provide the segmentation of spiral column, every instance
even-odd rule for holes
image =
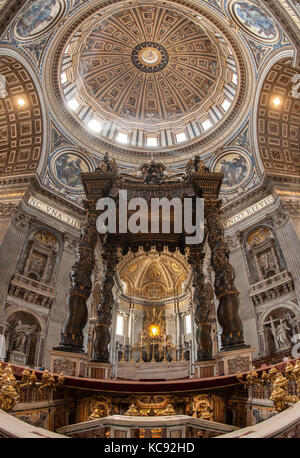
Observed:
[[[76,260],[70,272],[70,286],[67,296],[67,305],[66,318],[62,330],[60,346],[54,350],[66,351],[80,353],[84,352],[83,345],[83,330],[87,322],[88,312],[86,302],[91,293],[92,285],[91,277],[95,262],[94,251],[97,240],[97,236],[96,223],[97,213],[92,203],[88,201],[84,201],[84,205],[86,210],[86,218],[83,226],[81,230],[80,240],[77,244],[75,251]]]
[[[118,261],[117,250],[112,244],[112,239],[109,244],[107,241],[102,247],[103,279],[100,288],[100,292],[99,303],[97,311],[97,320],[95,324],[95,340],[93,345],[94,355],[93,361],[105,363],[109,363],[109,351],[108,347],[111,340],[110,328],[112,320],[112,315],[114,300],[112,291],[114,284],[114,275]]]
[[[197,361],[212,360],[212,342],[210,332],[211,334],[211,324],[209,321],[209,305],[206,299],[205,278],[203,270],[204,259],[205,255],[202,247],[196,246],[198,247],[191,247],[189,254],[189,263],[192,269],[194,292],[194,299],[193,301],[195,308],[194,316],[197,327],[196,333],[197,351]]]
[[[219,300],[219,305],[217,315],[219,323],[222,328],[222,332],[221,339],[223,350],[231,350],[235,348],[241,348],[245,346],[243,335],[243,326],[238,313],[239,307],[239,294],[234,284],[235,276],[234,270],[229,261],[230,251],[224,239],[224,231],[220,213],[222,202],[221,200],[209,200],[205,202],[205,211],[206,223],[208,231],[208,240],[211,250],[211,263],[215,273],[215,280],[214,287],[216,295]]]

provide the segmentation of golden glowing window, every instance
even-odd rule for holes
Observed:
[[[154,338],[159,336],[160,334],[160,327],[157,325],[151,325],[149,328],[149,333],[150,337]]]
[[[187,334],[191,333],[192,330],[191,325],[191,315],[186,315],[185,319],[186,333]]]
[[[123,335],[124,333],[124,319],[122,315],[117,315],[117,319],[116,334],[119,335]]]

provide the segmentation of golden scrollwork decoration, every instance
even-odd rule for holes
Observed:
[[[193,416],[200,419],[209,421],[213,421],[214,418],[212,400],[210,396],[206,394],[201,394],[193,399]]]
[[[258,384],[258,375],[256,371],[253,371],[246,376],[246,381],[247,385],[253,386],[254,385]]]
[[[275,366],[271,366],[273,367],[269,370],[268,375],[268,381],[271,383],[273,383],[275,380],[278,374],[278,371],[276,367]]]
[[[257,372],[255,370],[251,372],[246,374],[244,373],[238,373],[236,376],[238,380],[241,384],[243,384],[244,389],[248,388],[247,387],[255,385],[259,383],[259,380]],[[245,374],[246,378],[244,380],[244,376]]]
[[[168,404],[165,410],[164,409],[164,414],[165,416],[169,416],[176,415],[176,413],[172,405],[173,404]]]
[[[275,411],[280,412],[286,409],[292,404],[296,403],[298,399],[296,396],[290,395],[288,393],[289,380],[281,373],[278,374],[273,384],[272,393],[271,391],[270,400],[274,402],[274,407]]]
[[[4,368],[0,362],[0,409],[7,411],[11,411],[20,399],[20,392],[24,389],[38,389],[40,392],[47,388],[53,391],[64,383],[64,377],[62,373],[60,373],[56,381],[53,374],[49,374],[48,370],[43,371],[42,381],[38,383],[36,374],[34,370],[30,370],[27,366],[21,373],[21,380],[17,380],[14,374],[11,364],[7,364]]]
[[[248,388],[247,387],[247,384],[245,380],[244,379],[244,374],[242,373],[238,373],[237,375],[236,373],[236,378],[237,378],[240,384],[242,384],[244,389]]]
[[[266,386],[269,382],[269,376],[267,372],[265,371],[263,371],[260,378],[259,377],[259,382],[262,386]]]
[[[20,386],[20,388],[27,387],[27,386],[31,386],[31,374],[29,368],[27,367],[22,373],[22,380]]]
[[[135,405],[136,404],[132,404],[128,407],[130,408],[126,411],[124,415],[127,416],[138,416],[140,415],[139,411]]]
[[[10,364],[9,363],[4,370],[1,364],[0,371],[0,409],[5,411],[9,411],[13,409],[20,397],[17,388],[17,383],[15,378]]]
[[[236,375],[239,382],[244,385],[244,389],[257,385],[266,388],[265,395],[273,402],[275,411],[280,412],[286,409],[295,403],[299,401],[300,387],[300,360],[297,360],[294,364],[290,361],[283,367],[278,370],[276,366],[272,366],[268,371],[264,370],[259,375],[255,370],[247,374],[245,373],[241,373]]]

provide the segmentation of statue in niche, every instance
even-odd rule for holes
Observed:
[[[27,337],[33,333],[36,329],[36,325],[30,326],[32,325],[24,324],[20,319],[14,330],[14,332],[12,340],[12,351],[14,351],[25,352],[26,346]]]
[[[265,279],[271,276],[276,274],[277,270],[276,262],[275,262],[273,254],[271,250],[268,250],[258,255],[258,261],[261,268],[262,273]]]
[[[39,273],[41,272],[44,266],[46,257],[36,252],[35,251],[32,255],[31,262],[31,268]]]
[[[288,334],[289,328],[285,322],[284,323],[283,319],[280,319],[280,322],[276,329],[276,339],[280,348],[286,348],[290,346],[290,340]]]
[[[268,227],[259,227],[252,231],[249,235],[246,242],[248,253],[248,261],[251,263],[252,279],[253,283],[272,277],[285,269],[283,257],[281,250],[276,240],[276,236]]]

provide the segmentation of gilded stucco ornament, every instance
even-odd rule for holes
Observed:
[[[256,386],[260,386],[265,389],[265,393],[273,403],[275,412],[280,412],[286,409],[295,403],[299,401],[300,364],[300,359],[295,362],[288,362],[280,371],[273,365],[269,370],[265,370],[259,373],[255,370],[248,373],[240,373],[236,375],[238,382],[243,385],[244,389],[249,388],[253,389]],[[249,391],[249,395],[253,397],[253,391]]]
[[[0,408],[5,411],[10,411],[16,404],[20,397],[15,376],[14,376],[12,368],[9,363],[3,370],[2,364],[0,364]]]
[[[290,395],[288,394],[288,390],[289,380],[281,373],[279,373],[274,381],[272,391],[270,396],[270,400],[274,402],[274,409],[279,412],[284,410],[292,404],[296,403],[298,399],[296,396]]]
[[[140,415],[138,410],[136,406],[133,404],[132,403],[129,407],[129,408],[125,413],[126,416],[138,416]]]
[[[17,379],[14,374],[14,369],[9,363],[4,367],[0,362],[0,409],[7,411],[11,411],[20,400],[21,394],[23,390],[28,390],[32,389],[42,391],[46,389],[55,391],[57,387],[61,387],[64,382],[64,377],[62,373],[60,373],[56,380],[53,374],[49,374],[48,370],[45,370],[42,374],[41,382],[40,380],[38,383],[36,374],[34,370],[30,371],[27,366],[21,373],[21,380]]]

